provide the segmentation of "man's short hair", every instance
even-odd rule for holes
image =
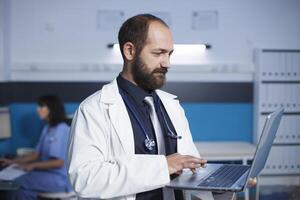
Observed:
[[[123,47],[126,42],[131,42],[134,46],[136,51],[136,55],[139,55],[141,51],[145,45],[147,39],[149,26],[151,22],[155,21],[159,22],[165,26],[168,27],[168,25],[161,19],[153,15],[149,14],[139,14],[128,19],[123,23],[119,31],[118,36],[119,44],[122,56],[125,61],[124,51],[123,53]]]

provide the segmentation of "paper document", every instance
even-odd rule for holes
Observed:
[[[27,172],[19,168],[18,168],[16,164],[12,164],[14,165],[11,165],[7,167],[0,171],[0,180],[9,181],[11,181],[27,173]]]

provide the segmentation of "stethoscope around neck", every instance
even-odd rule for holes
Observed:
[[[150,151],[153,151],[156,145],[156,144],[155,140],[150,138],[145,129],[145,128],[136,113],[138,113],[137,112],[133,106],[131,104],[127,96],[128,95],[125,95],[123,91],[122,92],[120,88],[120,93],[127,107],[134,117],[138,123],[142,130],[145,136],[144,144],[146,148]],[[159,109],[163,117],[167,130],[167,136],[173,139],[180,139],[183,137],[175,135],[174,133],[170,128],[167,122],[165,115],[162,110],[162,106],[160,101],[159,100],[159,105],[155,107],[159,107]]]

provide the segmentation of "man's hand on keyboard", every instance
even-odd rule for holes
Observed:
[[[181,173],[183,169],[191,169],[194,173],[196,169],[204,166],[207,162],[206,160],[192,156],[187,155],[183,155],[176,153],[174,154],[172,154],[166,157],[168,166],[169,172],[170,175],[175,174],[179,174]]]
[[[15,162],[13,160],[4,158],[1,158],[0,161],[0,165],[6,166],[7,165],[13,164]]]

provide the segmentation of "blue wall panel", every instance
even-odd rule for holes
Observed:
[[[252,142],[253,123],[252,122],[253,111],[253,107],[252,103],[183,103],[182,105],[184,108],[187,117],[189,121],[190,127],[193,137],[194,141],[243,141]]]

